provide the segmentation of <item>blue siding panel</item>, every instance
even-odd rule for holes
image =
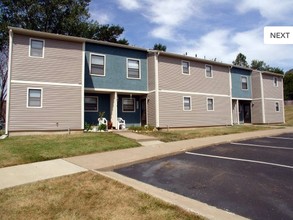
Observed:
[[[235,67],[234,66],[231,70],[232,82],[232,97],[235,98],[252,98],[251,85],[251,71]],[[247,76],[248,78],[248,88],[247,90],[243,90],[241,87],[242,85],[241,80],[241,76]]]
[[[95,125],[98,124],[99,112],[105,112],[104,118],[105,117],[109,122],[110,118],[110,95],[106,94],[88,94],[88,93],[84,95],[87,96],[97,96],[98,98],[98,112],[89,112],[85,111],[85,122],[88,123]]]
[[[122,98],[129,98],[129,96],[118,96],[118,117],[120,117],[124,119],[127,127],[132,126],[140,126],[141,124],[141,113],[140,100],[139,96],[133,96],[131,97],[135,99],[135,112],[122,112]]]
[[[147,52],[109,46],[89,43],[86,44],[85,63],[85,87],[90,88],[101,88],[117,90],[126,90],[143,91],[147,91]],[[106,76],[94,76],[89,74],[90,53],[94,53],[101,54],[106,56]],[[139,59],[141,67],[141,79],[127,79],[127,58]]]

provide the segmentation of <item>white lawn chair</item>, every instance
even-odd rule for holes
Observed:
[[[116,129],[118,130],[125,129],[126,125],[125,124],[125,120],[121,119],[123,118],[118,117],[117,120],[117,125]]]
[[[98,126],[101,126],[99,125],[104,124],[106,127],[106,132],[108,129],[108,122],[106,118],[98,118]]]

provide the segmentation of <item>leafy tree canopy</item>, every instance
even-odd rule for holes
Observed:
[[[293,100],[293,69],[290,70],[285,73],[284,80],[284,96],[285,100]]]
[[[232,62],[234,66],[235,65],[245,67],[249,67],[249,66],[246,60],[246,56],[244,54],[240,53],[239,53],[236,58],[235,61]]]
[[[7,42],[8,36],[7,26],[12,26],[35,30],[61,34],[95,39],[108,41],[118,43],[128,44],[128,41],[124,39],[120,40],[118,39],[125,29],[117,25],[101,25],[97,22],[90,19],[89,6],[90,0],[11,0],[0,0],[0,47]]]
[[[154,50],[165,51],[166,51],[167,47],[164,45],[160,43],[156,44],[155,44],[153,48]]]

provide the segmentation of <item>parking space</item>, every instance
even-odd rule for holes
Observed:
[[[207,147],[191,151],[157,160],[138,164],[115,170],[119,173],[155,186],[161,188],[183,195],[251,219],[293,219],[293,134],[287,134],[273,137],[262,138],[221,145]]]

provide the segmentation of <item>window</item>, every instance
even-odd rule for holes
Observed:
[[[125,112],[135,112],[135,99],[133,98],[123,98],[122,101],[122,111]]]
[[[32,57],[38,57],[43,58],[44,56],[44,40],[30,39],[30,49],[29,56]]]
[[[42,108],[42,89],[32,88],[28,88],[28,94],[27,103],[27,107],[32,108]]]
[[[93,97],[87,96],[85,97],[84,110],[87,111],[96,111],[94,112],[98,111],[98,97]]]
[[[90,73],[94,75],[101,76],[105,76],[105,57],[106,56],[102,55],[91,54],[91,69]]]
[[[140,79],[140,64],[139,60],[129,59],[127,59],[127,78],[136,79]]]
[[[182,61],[182,73],[184,74],[188,74],[189,76],[189,69],[190,63],[187,61]]]
[[[274,87],[278,87],[278,78],[277,77],[273,77],[273,79]]]
[[[212,78],[213,76],[212,70],[212,66],[210,65],[206,65],[205,68],[205,74],[207,78]]]
[[[278,112],[280,111],[279,102],[276,102],[275,105],[275,111]]]
[[[191,97],[183,97],[183,107],[184,111],[191,111]]]
[[[244,76],[241,76],[241,86],[242,90],[247,90],[248,88],[248,77]]]
[[[212,98],[208,98],[207,101],[207,110],[210,111],[214,111],[214,99]]]

